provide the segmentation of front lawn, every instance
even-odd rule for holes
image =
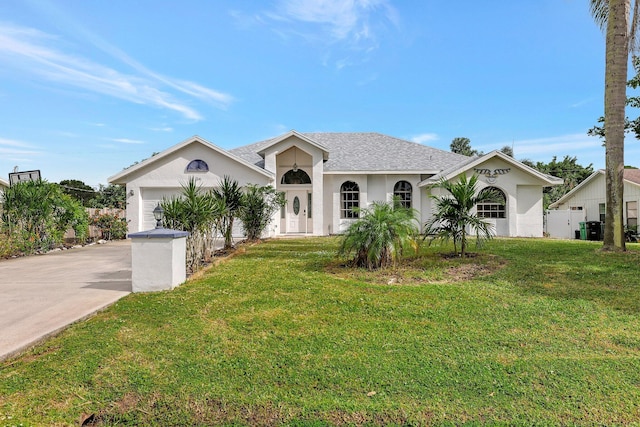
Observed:
[[[493,239],[474,259],[441,258],[438,247],[424,248],[424,255],[401,268],[372,273],[345,269],[335,258],[337,240],[331,237],[297,240],[275,240],[250,247],[172,292],[130,295],[89,320],[76,325],[23,356],[0,364],[0,425],[74,425],[93,413],[93,425],[356,425],[416,425],[476,423],[483,424],[634,424],[640,419],[640,246],[633,243],[625,254],[599,253],[601,243],[534,239]]]

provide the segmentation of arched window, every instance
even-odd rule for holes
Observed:
[[[506,218],[506,197],[503,191],[495,187],[487,187],[480,192],[479,196],[488,193],[493,193],[493,197],[494,201],[490,202],[485,202],[477,204],[477,215],[481,218]]]
[[[400,205],[406,208],[412,208],[412,186],[409,182],[402,180],[404,181],[399,181],[395,184],[394,189],[394,200],[396,197],[400,204]]]
[[[209,169],[208,165],[205,161],[198,159],[191,161],[188,165],[186,169],[187,172],[205,172],[209,171]]]
[[[342,184],[340,189],[341,201],[341,205],[340,210],[341,218],[357,218],[359,217],[358,213],[352,210],[359,207],[359,185],[351,181],[347,181]]]
[[[281,180],[281,184],[311,184],[311,179],[309,176],[304,170],[300,169],[295,170],[291,169],[283,175]]]

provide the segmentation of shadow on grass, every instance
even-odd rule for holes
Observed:
[[[525,245],[515,240],[511,245],[501,243],[491,248],[494,253],[501,252],[508,260],[508,267],[492,277],[507,280],[524,293],[542,295],[558,299],[571,299],[592,301],[600,305],[634,314],[640,313],[640,253],[638,245],[633,245],[624,253],[601,252],[601,243],[596,242],[532,240]]]

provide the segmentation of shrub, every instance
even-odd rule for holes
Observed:
[[[203,192],[194,179],[190,179],[187,184],[182,186],[182,194],[162,201],[161,206],[164,211],[163,225],[168,228],[190,232],[187,238],[186,258],[187,268],[193,271],[209,256],[213,250],[216,231],[224,209],[221,200],[216,198],[211,192]]]
[[[416,215],[416,211],[412,209],[407,209],[396,203],[373,202],[369,209],[358,209],[361,218],[352,223],[342,238],[342,242],[339,251],[340,256],[348,255],[353,256],[352,265],[372,269],[380,268],[396,262],[401,255],[404,247],[409,243],[413,241],[418,233]]]
[[[239,212],[238,217],[243,223],[245,234],[248,240],[258,240],[261,236],[270,222],[273,214],[285,205],[286,201],[282,192],[278,192],[271,186],[266,186],[248,185],[243,195]]]
[[[68,195],[63,193],[60,186],[41,180],[17,183],[6,189],[3,194],[2,226],[6,234],[15,240],[15,245],[21,252],[30,253],[41,250],[47,250],[62,243],[64,234],[69,228],[73,228],[78,239],[84,241],[88,233],[88,215],[82,206]]]
[[[99,229],[101,233],[102,238],[106,240],[116,240],[125,239],[127,232],[127,223],[125,218],[121,218],[117,215],[109,213],[106,213],[91,217],[91,225]]]

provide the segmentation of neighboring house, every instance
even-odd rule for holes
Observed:
[[[605,176],[605,170],[597,170],[573,189],[548,207],[552,210],[547,213],[547,229],[551,237],[565,237],[563,229],[555,226],[555,218],[565,216],[570,219],[569,232],[579,229],[578,222],[596,221],[605,222],[605,203],[606,199]],[[638,216],[638,204],[640,200],[640,169],[625,169],[623,177],[624,187],[623,212],[625,226],[637,226]],[[565,220],[559,220],[560,225],[564,225]]]
[[[422,225],[430,218],[433,200],[428,196],[441,190],[432,188],[441,178],[454,180],[461,174],[481,174],[481,188],[496,187],[504,197],[502,202],[478,206],[478,213],[495,224],[497,236],[543,236],[542,188],[562,183],[561,179],[543,174],[498,151],[472,158],[377,133],[302,133],[291,131],[277,137],[227,151],[197,136],[188,139],[109,178],[111,184],[127,184],[127,217],[131,233],[154,227],[152,210],[161,198],[181,193],[181,186],[193,176],[204,189],[214,188],[223,176],[229,175],[241,184],[271,185],[286,194],[287,204],[274,219],[268,231],[268,235],[299,234],[325,235],[343,232],[359,216],[351,208],[366,207],[373,201],[389,201],[398,196],[405,206],[417,209]]]
[[[0,179],[0,197],[1,197],[4,191],[4,189],[9,187],[9,182],[1,178]]]

